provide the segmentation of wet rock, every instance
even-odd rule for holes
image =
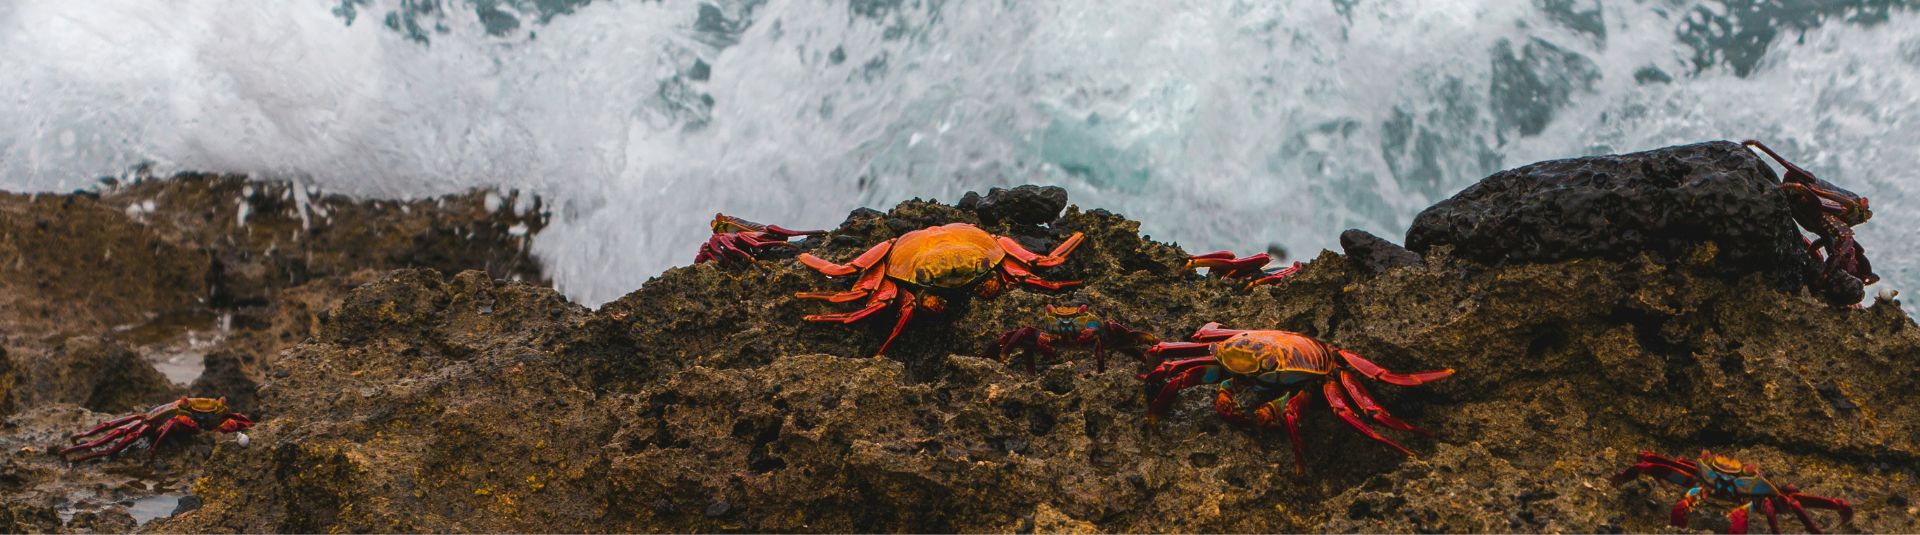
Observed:
[[[1350,229],[1340,234],[1340,242],[1348,260],[1361,272],[1373,275],[1377,275],[1395,268],[1417,265],[1422,262],[1421,257],[1407,249],[1363,230]]]
[[[1040,225],[1053,221],[1067,205],[1068,197],[1064,188],[1053,186],[1020,185],[1011,189],[993,188],[984,196],[969,192],[957,207],[974,211],[982,221],[990,225],[1002,222],[1030,225]]]
[[[94,337],[77,337],[64,341],[43,355],[17,354],[13,366],[18,377],[11,392],[13,406],[22,408],[61,403],[75,404],[97,411],[113,413],[141,410],[179,396],[179,390],[162,374],[132,351],[119,343]]]
[[[114,508],[100,511],[84,511],[75,513],[65,527],[65,531],[69,533],[129,533],[139,526],[137,522],[125,509]]]
[[[1407,234],[1407,248],[1424,255],[1439,246],[1451,246],[1455,256],[1489,264],[1542,263],[1579,258],[1628,259],[1643,254],[1674,261],[1704,242],[1718,245],[1714,265],[1731,277],[1756,273],[1779,289],[1800,287],[1813,267],[1772,170],[1740,144],[1724,141],[1664,148],[1645,152],[1547,161],[1497,173],[1419,213]]]
[[[58,512],[51,508],[22,503],[0,503],[0,530],[12,533],[57,533],[62,525]]]

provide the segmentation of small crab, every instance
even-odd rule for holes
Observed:
[[[855,312],[804,316],[805,321],[853,323],[897,303],[898,319],[891,333],[876,353],[883,354],[918,308],[937,315],[945,310],[947,297],[963,294],[970,288],[975,295],[991,298],[1013,283],[1050,291],[1079,285],[1080,281],[1048,281],[1031,272],[1033,267],[1056,267],[1085,237],[1076,231],[1045,257],[1029,251],[1010,238],[995,236],[967,223],[954,223],[910,232],[872,247],[844,266],[807,254],[799,255],[800,262],[829,277],[861,274],[851,290],[840,292],[800,292],[795,297],[842,303],[867,298],[867,306]]]
[[[254,423],[245,415],[230,411],[225,399],[183,397],[178,400],[159,405],[143,413],[137,413],[102,423],[88,431],[72,435],[69,439],[77,444],[59,451],[63,457],[73,453],[88,452],[69,460],[77,462],[114,455],[144,438],[150,452],[172,432],[184,434],[205,430],[224,432],[237,432],[251,427]],[[102,437],[89,441],[81,442],[89,437],[104,433]],[[98,450],[112,442],[112,446]]]
[[[1817,235],[1818,239],[1808,241],[1807,246],[1816,263],[1823,266],[1821,279],[1824,285],[1853,285],[1849,278],[1861,285],[1871,285],[1881,279],[1873,271],[1861,245],[1855,240],[1852,228],[1868,221],[1872,216],[1868,199],[1818,178],[1782,157],[1759,141],[1746,139],[1743,145],[1761,150],[1781,165],[1785,170],[1780,187],[1788,199],[1793,217],[1800,226]]]
[[[1703,450],[1697,461],[1666,457],[1647,452],[1639,452],[1636,463],[1611,478],[1615,486],[1631,481],[1644,473],[1688,488],[1687,493],[1673,506],[1670,521],[1674,527],[1688,527],[1688,515],[1703,499],[1738,504],[1728,515],[1731,533],[1742,534],[1747,533],[1749,514],[1764,513],[1772,532],[1781,533],[1775,514],[1781,505],[1793,511],[1811,533],[1823,533],[1804,508],[1809,507],[1839,511],[1842,524],[1850,523],[1853,511],[1846,500],[1803,494],[1793,485],[1774,485],[1754,465]]]
[[[1250,288],[1262,285],[1275,283],[1297,273],[1304,264],[1297,261],[1286,267],[1278,268],[1268,268],[1264,267],[1273,260],[1268,253],[1260,253],[1244,257],[1237,257],[1228,250],[1211,253],[1191,256],[1186,265],[1187,270],[1204,267],[1209,269],[1209,276],[1234,279],[1251,279],[1245,287]]]
[[[1158,342],[1157,337],[1131,328],[1119,322],[1091,313],[1087,304],[1075,306],[1046,306],[1040,327],[1026,326],[1003,334],[989,344],[985,356],[995,356],[1004,361],[1009,351],[1017,347],[1025,347],[1024,355],[1027,371],[1035,372],[1035,350],[1051,358],[1057,357],[1054,344],[1080,346],[1091,345],[1099,371],[1105,372],[1106,348],[1111,347],[1144,360],[1141,348]]]
[[[1414,386],[1449,377],[1455,370],[1449,369],[1402,374],[1390,372],[1358,354],[1331,346],[1299,333],[1277,330],[1225,330],[1217,323],[1208,323],[1190,337],[1191,342],[1161,342],[1147,351],[1153,358],[1192,357],[1162,362],[1138,379],[1160,385],[1147,410],[1150,422],[1166,412],[1182,389],[1204,384],[1218,384],[1214,407],[1224,420],[1241,424],[1254,424],[1265,429],[1285,425],[1296,456],[1296,473],[1305,473],[1304,451],[1296,423],[1317,387],[1334,413],[1362,434],[1413,457],[1414,453],[1371,428],[1354,413],[1354,405],[1376,422],[1389,428],[1426,435],[1430,433],[1396,418],[1379,406],[1360,382],[1361,376],[1400,386]],[[1251,390],[1258,402],[1251,415],[1238,400],[1240,392]]]
[[[710,225],[713,233],[707,242],[702,244],[694,262],[698,264],[711,260],[724,264],[754,263],[760,250],[776,247],[793,247],[788,238],[824,234],[826,231],[798,231],[786,229],[775,225],[767,225],[739,218],[717,213]]]

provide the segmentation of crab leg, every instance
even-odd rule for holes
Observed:
[[[70,436],[70,440],[77,442],[82,439],[142,418],[145,414],[133,414],[102,423],[87,432],[74,434]]]
[[[886,256],[894,242],[890,240],[874,246],[846,265],[835,264],[808,253],[801,254],[798,258],[805,265],[825,275],[832,277],[845,276],[872,267]]]
[[[818,292],[800,292],[795,294],[795,298],[821,300],[832,302],[847,302],[866,297],[880,287],[885,277],[885,270],[873,269],[864,273],[851,290],[841,292],[822,291]]]
[[[1333,381],[1325,381],[1323,385],[1323,393],[1327,399],[1328,404],[1340,418],[1366,436],[1389,446],[1410,457],[1416,456],[1412,451],[1384,436],[1365,424],[1350,408],[1338,385]]]
[[[777,225],[765,225],[760,231],[782,237],[794,237],[801,236],[822,235],[827,232],[823,230],[813,230],[801,231],[786,229]]]
[[[169,419],[159,427],[158,432],[154,439],[150,441],[148,449],[150,456],[157,456],[158,446],[171,430],[184,419],[190,426],[192,421],[191,418],[179,417]]]
[[[1814,183],[1818,180],[1814,175],[1808,172],[1787,160],[1759,141],[1750,139],[1742,142],[1743,145],[1752,148],[1757,148],[1765,153],[1782,166],[1788,172],[1781,178],[1785,181],[1808,183]]]
[[[1064,263],[1065,257],[1084,240],[1084,234],[1076,232],[1057,246],[1047,256],[1040,256],[1026,249],[1016,241],[1008,237],[998,237],[997,242],[1008,254],[1022,262],[1038,267],[1052,267]]]
[[[1400,386],[1414,386],[1445,378],[1452,375],[1456,371],[1450,368],[1440,370],[1417,372],[1406,374],[1393,373],[1363,357],[1350,351],[1342,349],[1335,350],[1343,357],[1350,366],[1363,375],[1373,379]]]
[[[1356,405],[1372,419],[1390,428],[1419,434],[1427,436],[1433,436],[1430,432],[1395,418],[1373,400],[1368,392],[1353,373],[1345,370],[1339,370],[1339,381]]]
[[[1150,424],[1157,421],[1159,416],[1163,415],[1177,399],[1179,391],[1201,384],[1212,382],[1221,375],[1224,370],[1219,366],[1210,364],[1191,367],[1183,371],[1176,377],[1164,385],[1152,400],[1147,411]]]
[[[1771,533],[1777,534],[1781,533],[1777,518],[1777,511],[1775,507],[1773,498],[1766,498],[1759,501],[1762,511],[1766,516]]]
[[[1205,268],[1209,269],[1211,273],[1229,277],[1247,276],[1257,272],[1271,261],[1270,255],[1266,253],[1260,253],[1237,259],[1234,254],[1228,251],[1217,252],[1191,256],[1186,265],[1186,269]]]
[[[1820,529],[1813,523],[1809,514],[1805,511],[1804,507],[1834,510],[1840,513],[1842,525],[1852,522],[1853,511],[1849,503],[1842,499],[1801,494],[1796,492],[1781,497],[1808,528],[1811,533],[1820,533]]]
[[[1302,412],[1312,397],[1312,391],[1303,389],[1291,395],[1285,399],[1284,418],[1289,437],[1296,459],[1296,474],[1305,475],[1304,447],[1298,429],[1298,421]]]
[[[807,315],[802,318],[806,321],[821,322],[836,322],[849,324],[862,319],[889,306],[897,293],[897,286],[889,281],[883,281],[879,291],[871,296],[867,304],[864,308],[857,311],[846,313]]]
[[[1748,534],[1748,513],[1752,506],[1748,503],[1736,508],[1728,513],[1728,518],[1730,523],[1729,530],[1729,534],[1740,535]]]
[[[1169,358],[1177,358],[1203,356],[1211,354],[1213,344],[1209,342],[1161,342],[1148,349],[1147,353],[1159,361],[1163,361]],[[1204,357],[1209,361],[1212,357]]]
[[[1623,484],[1634,479],[1641,474],[1647,474],[1680,485],[1693,486],[1696,481],[1697,466],[1687,461],[1667,458],[1645,451],[1637,453],[1638,462],[1610,478],[1611,482],[1616,485]]]
[[[900,306],[897,321],[889,335],[876,352],[876,356],[883,356],[887,348],[891,343],[902,331],[911,318],[916,305],[914,293],[904,290],[898,290]]]
[[[1080,285],[1084,281],[1050,281],[1041,278],[1016,261],[1003,261],[1000,266],[1001,271],[1014,280],[1024,285],[1047,290],[1057,290]]]
[[[127,434],[130,430],[138,427],[144,424],[137,424],[124,428],[120,428],[97,439],[82,443],[76,444],[60,451],[64,454],[75,451],[88,450],[95,448],[121,438]]]
[[[1097,367],[1097,372],[1104,373],[1105,369],[1106,353],[1104,339],[1096,332],[1091,330],[1082,333],[1075,341],[1078,344],[1084,345],[1091,342],[1092,346],[1092,351],[1096,359]]]
[[[1252,419],[1246,416],[1244,410],[1239,405],[1235,397],[1239,390],[1233,383],[1232,377],[1219,382],[1215,395],[1214,407],[1218,415],[1223,419],[1231,423],[1242,425],[1250,425],[1255,423]]]
[[[1303,263],[1295,261],[1291,266],[1271,272],[1260,278],[1256,279],[1249,283],[1247,287],[1250,288],[1268,284],[1273,284],[1294,275],[1303,267]]]
[[[1189,337],[1189,340],[1196,342],[1212,342],[1224,340],[1227,338],[1249,331],[1244,330],[1224,329],[1218,322],[1209,322]]]
[[[1050,358],[1057,358],[1057,353],[1044,333],[1033,327],[1022,327],[1013,331],[1009,331],[990,344],[985,357],[991,357],[997,354],[998,360],[1005,361],[1009,352],[1017,346],[1025,346],[1024,356],[1028,373],[1036,373],[1034,353],[1036,350]]]
[[[1688,528],[1688,516],[1702,499],[1703,489],[1698,486],[1692,486],[1674,506],[1670,515],[1670,524],[1675,527]]]
[[[140,424],[131,431],[122,435],[121,439],[111,447],[105,450],[93,452],[73,459],[72,462],[82,462],[96,458],[110,456],[124,450],[140,439],[142,435],[149,427],[144,424]]]

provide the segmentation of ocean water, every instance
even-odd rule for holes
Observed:
[[[1078,205],[1111,209],[1143,221],[1145,232],[1194,250],[1260,251],[1277,244],[1301,258],[1336,245],[1340,230],[1358,227],[1398,240],[1419,209],[1494,171],[1544,159],[1636,150],[1713,139],[1762,138],[1809,170],[1873,199],[1877,217],[1859,231],[1888,287],[1908,288],[1920,278],[1920,255],[1909,249],[1920,229],[1920,148],[1920,0],[1373,1],[979,0],[299,0],[269,2],[110,0],[7,0],[0,10],[0,189],[64,192],[134,168],[244,172],[291,179],[335,193],[422,197],[486,184],[536,192],[553,201],[555,221],[533,244],[562,291],[589,305],[617,298],[667,267],[689,263],[714,211],[797,228],[833,227],[851,209],[919,197],[954,201],[965,191],[1025,183],[1062,184]]]

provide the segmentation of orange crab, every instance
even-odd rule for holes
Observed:
[[[1010,238],[992,235],[971,224],[955,223],[913,231],[874,246],[844,266],[805,253],[798,256],[801,263],[831,278],[860,274],[852,290],[837,292],[800,292],[795,297],[833,302],[847,302],[867,298],[866,307],[854,312],[804,316],[805,321],[851,324],[897,303],[899,317],[889,336],[876,353],[883,354],[918,308],[937,315],[946,309],[946,297],[972,290],[975,295],[991,298],[1014,283],[1052,291],[1077,285],[1080,281],[1048,281],[1035,274],[1031,268],[1058,266],[1084,239],[1077,231],[1044,256],[1029,251]]]

